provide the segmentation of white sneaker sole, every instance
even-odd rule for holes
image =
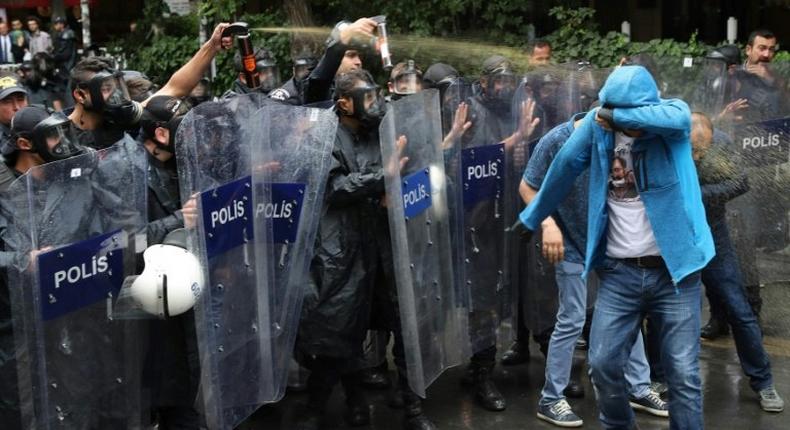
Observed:
[[[634,402],[629,402],[633,410],[643,411],[655,416],[668,418],[670,413],[666,410],[660,410],[647,407]]]
[[[542,413],[538,412],[536,417],[557,426],[567,428],[574,428],[583,426],[583,420],[571,421],[567,422],[563,421],[558,421],[551,418],[542,414]]]
[[[778,413],[783,412],[784,408],[783,406],[781,407],[765,407],[761,405],[761,407],[763,410],[763,411],[771,413]]]

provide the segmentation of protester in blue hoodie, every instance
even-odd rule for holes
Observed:
[[[553,215],[546,218],[542,224],[542,251],[545,258],[555,266],[556,279],[559,296],[559,307],[546,358],[545,381],[539,398],[537,417],[560,427],[579,427],[583,425],[582,419],[574,413],[566,398],[571,397],[567,391],[569,384],[575,344],[585,326],[588,294],[588,286],[582,276],[587,227],[587,193],[589,181],[587,172],[577,177],[572,190]],[[553,159],[585,115],[580,113],[549,131],[536,145],[523,176],[519,189],[522,199],[529,204],[541,186]],[[624,373],[628,386],[630,404],[636,410],[641,410],[656,416],[668,417],[668,406],[651,387],[650,370],[642,337],[640,333],[630,350],[630,356]]]
[[[572,188],[575,178],[589,167],[588,222],[584,275],[595,268],[601,281],[592,324],[589,355],[591,379],[596,389],[601,422],[606,429],[632,428],[634,421],[623,371],[645,315],[655,319],[661,344],[661,361],[668,377],[670,429],[699,429],[703,427],[701,384],[699,375],[700,271],[714,256],[714,248],[711,233],[707,224],[689,139],[690,112],[686,102],[660,99],[655,81],[646,69],[640,66],[623,66],[612,72],[598,96],[602,107],[587,114],[556,156],[535,199],[520,215],[520,222],[532,232],[557,208]]]

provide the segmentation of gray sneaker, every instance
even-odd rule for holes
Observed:
[[[562,399],[550,405],[539,405],[537,415],[538,418],[560,427],[564,427],[568,428],[573,427],[581,427],[583,424],[583,420],[573,412],[571,407],[565,399]]]
[[[664,417],[669,417],[668,404],[660,398],[660,395],[651,389],[648,394],[641,398],[637,399],[632,396],[629,397],[630,406],[635,410],[642,410],[655,416]]]
[[[760,399],[760,404],[762,409],[767,412],[782,412],[784,408],[784,402],[777,392],[773,385],[758,392]]]

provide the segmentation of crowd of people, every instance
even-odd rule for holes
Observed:
[[[63,421],[75,428],[130,428],[128,414],[143,412],[143,421],[165,429],[206,427],[206,402],[223,402],[206,394],[205,361],[200,331],[195,309],[145,324],[150,352],[137,393],[144,401],[137,412],[127,399],[98,394],[101,400],[65,411],[69,394],[31,382],[39,370],[21,334],[39,311],[19,304],[28,300],[21,291],[44,254],[75,241],[69,234],[86,229],[105,235],[110,230],[95,226],[94,210],[79,211],[80,206],[108,205],[117,219],[142,219],[148,244],[187,246],[179,233],[200,230],[206,216],[197,196],[184,194],[182,158],[190,134],[182,126],[190,111],[211,112],[210,106],[222,106],[231,117],[242,99],[285,107],[331,109],[338,119],[327,176],[322,179],[323,198],[310,250],[292,356],[308,374],[308,400],[296,423],[299,429],[319,429],[334,386],[343,384],[350,426],[368,425],[371,419],[365,388],[394,388],[390,403],[403,411],[404,429],[436,429],[424,411],[416,378],[414,327],[409,325],[398,248],[413,238],[398,237],[387,183],[407,172],[414,144],[440,147],[451,213],[448,223],[461,226],[449,242],[451,249],[424,251],[452,253],[463,270],[455,271],[455,289],[471,303],[464,306],[463,359],[469,361],[462,383],[482,408],[496,413],[509,405],[493,379],[501,324],[510,319],[519,332],[512,346],[501,355],[501,365],[519,365],[530,361],[530,335],[547,360],[536,417],[563,428],[583,425],[568,399],[586,396],[578,372],[572,372],[574,351],[585,348],[601,424],[608,429],[636,429],[634,410],[669,419],[671,429],[703,429],[702,382],[699,372],[699,337],[715,338],[731,327],[742,368],[764,411],[781,412],[785,406],[774,385],[769,358],[762,344],[756,249],[783,249],[788,239],[743,232],[730,237],[726,203],[745,195],[753,196],[744,166],[733,157],[713,158],[717,151],[737,152],[738,125],[787,117],[786,79],[771,67],[778,39],[767,29],[751,33],[744,53],[731,44],[711,51],[704,61],[719,65],[718,81],[698,82],[700,93],[720,93],[718,104],[666,98],[659,68],[648,58],[624,58],[619,66],[601,70],[582,63],[552,65],[550,43],[538,40],[528,47],[530,71],[516,71],[511,60],[496,54],[483,61],[478,78],[462,77],[450,64],[435,63],[424,71],[411,59],[393,66],[384,94],[362,61],[379,24],[369,17],[336,25],[320,58],[303,54],[294,59],[291,78],[282,83],[277,63],[265,48],[257,48],[251,58],[235,54],[236,82],[219,98],[211,97],[205,74],[217,52],[233,46],[220,23],[200,50],[159,89],[140,72],[116,69],[104,57],[77,58],[74,33],[54,18],[52,38],[32,19],[0,24],[0,63],[22,63],[18,71],[0,74],[0,236],[3,279],[0,291],[0,418],[5,428],[50,428],[41,416]],[[97,152],[116,164],[97,187],[119,193],[114,199],[92,190],[90,199],[64,192],[56,180],[37,200],[62,192],[64,199],[46,203],[47,214],[24,212],[41,167]],[[406,128],[426,128],[434,108],[442,131],[440,141],[412,142],[400,136],[386,157],[382,120],[389,109],[435,89],[440,106],[429,105]],[[467,198],[471,179],[454,176],[490,146],[503,154],[485,161],[496,182],[480,182],[482,191]],[[105,317],[94,316],[80,331],[47,331],[44,341],[68,351],[71,338],[98,336]],[[142,161],[147,195],[144,213],[123,213],[134,198],[135,174],[124,174]],[[391,382],[386,355],[366,351],[372,337],[380,345],[391,345],[397,380]],[[76,367],[73,360],[117,360],[117,356],[64,352],[60,359]],[[775,224],[787,234],[787,204],[773,200]],[[703,284],[711,306],[711,321],[701,329]],[[50,401],[23,395],[31,390],[49,390]],[[429,288],[426,278],[416,278],[414,294]],[[59,406],[57,412],[40,410],[39,402]],[[237,400],[242,404],[261,405],[256,398]],[[241,145],[229,139],[215,146]],[[252,72],[261,85],[251,86]]]

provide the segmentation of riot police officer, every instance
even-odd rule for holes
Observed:
[[[152,395],[152,411],[162,429],[196,429],[200,427],[200,416],[195,407],[199,381],[199,364],[193,310],[176,316],[150,322],[150,333],[151,353],[146,361],[147,377],[145,381],[150,387]],[[141,133],[138,139],[148,153],[147,175],[148,179],[148,245],[162,243],[168,233],[183,227],[194,228],[197,215],[196,200],[190,199],[182,208],[175,155],[175,137],[177,128],[190,107],[183,99],[167,96],[153,96],[148,103],[141,117]]]
[[[28,92],[28,97],[30,104],[44,106],[48,109],[53,110],[59,110],[62,105],[59,95],[60,90],[54,80],[54,71],[52,63],[52,58],[49,54],[41,52],[35,55],[32,60],[23,62],[18,71],[18,73]]]
[[[309,406],[301,418],[300,429],[319,429],[323,412],[334,385],[341,379],[346,392],[347,420],[351,425],[364,425],[370,422],[370,413],[360,385],[358,370],[362,367],[362,345],[368,326],[372,290],[380,246],[371,232],[387,230],[386,210],[382,205],[384,190],[384,175],[378,138],[378,126],[384,113],[384,104],[370,74],[362,69],[338,76],[336,87],[336,109],[340,120],[326,192],[324,208],[317,235],[315,253],[311,264],[310,279],[304,301],[296,347],[297,361],[312,371],[308,381]]]
[[[293,75],[283,86],[272,91],[269,96],[273,99],[297,106],[303,104],[304,92],[304,84],[306,79],[312,71],[317,66],[317,60],[311,54],[307,53],[295,58],[293,64]]]
[[[254,91],[258,91],[266,95],[279,86],[280,82],[279,71],[276,63],[270,51],[264,48],[258,48],[255,52],[255,56],[256,68],[255,72],[259,77],[260,83],[260,87],[256,88],[250,88],[245,76],[243,67],[241,54],[237,52],[234,57],[234,67],[238,74],[237,78],[234,82],[232,88],[225,92],[222,97],[224,99],[230,98],[240,94],[247,94]]]
[[[73,30],[67,26],[66,19],[62,16],[58,16],[53,19],[53,32],[52,36],[53,42],[53,48],[52,55],[56,71],[55,78],[57,84],[63,92],[67,88],[69,76],[69,71],[75,66],[77,59],[77,43],[76,36]]]
[[[126,137],[125,131],[137,128],[142,112],[142,108],[147,102],[138,103],[131,100],[123,78],[123,72],[113,70],[110,63],[97,57],[90,57],[79,61],[71,71],[70,90],[76,104],[69,116],[84,145],[99,148],[105,148]],[[222,49],[227,49],[230,45],[230,37],[222,38],[222,32],[229,24],[222,23],[216,26],[211,37],[184,66],[174,73],[165,85],[155,94],[182,97],[187,96],[202,78],[215,55]]]
[[[13,177],[19,177],[33,167],[42,165],[48,162],[60,160],[82,153],[82,149],[76,142],[76,138],[70,134],[68,118],[59,114],[50,115],[46,110],[40,107],[24,107],[15,114],[1,145],[5,163],[1,167],[13,169]],[[12,252],[12,248],[7,242],[10,234],[8,229],[15,207],[4,199],[0,211],[0,269],[2,273],[0,277],[0,383],[4,387],[0,392],[0,419],[7,428],[22,428],[19,406],[19,392],[17,385],[16,351],[12,329],[11,306],[7,270],[11,268],[14,261],[18,261],[19,256]],[[33,251],[30,256],[30,260],[34,259],[38,251]],[[3,184],[3,192],[7,188],[8,184]]]

